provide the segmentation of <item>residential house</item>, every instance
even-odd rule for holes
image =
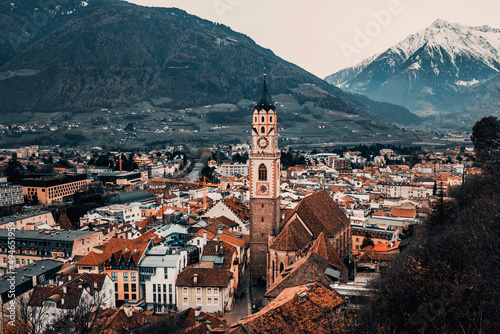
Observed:
[[[183,310],[193,307],[201,306],[204,312],[215,313],[222,313],[226,311],[231,310],[233,301],[233,293],[232,288],[234,279],[232,274],[227,270],[220,268],[200,268],[188,267],[178,275],[176,283],[178,302],[178,309]]]

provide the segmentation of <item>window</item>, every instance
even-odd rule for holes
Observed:
[[[166,290],[166,284],[163,284],[163,291],[165,294]]]
[[[212,298],[208,298],[207,300],[207,304],[210,305],[212,304]]]
[[[117,293],[118,289],[118,283],[115,283],[115,290]]]
[[[184,305],[187,305],[188,303],[188,298],[184,297],[183,300]]]
[[[273,118],[274,117],[270,116],[269,121],[270,122],[272,123],[273,122]]]
[[[184,287],[183,290],[183,294],[187,295],[188,294],[188,290],[187,287]]]
[[[136,294],[132,294],[132,299],[134,300],[138,299],[136,297]]]
[[[153,294],[153,303],[156,303],[156,294]]]
[[[196,297],[196,303],[197,305],[201,305],[202,304],[201,301],[202,300],[199,296],[197,299]]]
[[[112,281],[117,281],[117,272],[112,272]]]
[[[128,292],[129,290],[129,285],[130,284],[126,283],[124,285],[124,292]]]
[[[218,288],[214,288],[213,293],[215,295],[219,294],[219,289]]]
[[[212,289],[211,288],[207,288],[207,295],[211,295],[212,293]]]
[[[137,273],[133,272],[131,274],[131,281],[136,281],[136,274]]]
[[[172,284],[169,284],[169,293],[172,293]]]
[[[219,304],[218,298],[214,298],[213,301],[215,302],[212,304],[217,305]]]
[[[127,293],[124,294],[124,299],[127,300],[129,299],[129,294]]]
[[[263,125],[261,128],[261,134],[265,134],[265,128]]]
[[[263,115],[261,118],[261,122],[264,123],[265,122],[265,118]]]
[[[129,273],[125,272],[123,274],[123,279],[124,281],[128,281],[128,274]]]
[[[153,293],[157,292],[156,291],[156,284],[153,284]]]
[[[264,164],[260,164],[258,171],[259,175],[259,180],[267,180],[267,169],[265,165]]]
[[[168,268],[165,267],[164,270],[164,278],[167,279],[168,279]]]
[[[158,292],[161,292],[161,284],[158,284]]]
[[[131,291],[134,292],[138,292],[136,290],[136,286],[138,285],[134,284],[131,284]]]
[[[196,295],[201,295],[202,291],[201,292],[201,288],[197,287],[199,288],[196,288]]]

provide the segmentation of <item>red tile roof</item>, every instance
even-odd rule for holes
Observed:
[[[339,307],[345,303],[342,297],[330,287],[318,282],[291,287],[282,291],[279,296],[257,313],[251,315],[243,319],[230,327],[230,333],[244,334],[249,333],[303,333],[318,334],[340,332],[341,324],[344,320],[342,316],[333,316],[337,311]]]
[[[96,254],[95,252],[91,252],[76,264],[79,266],[98,266],[107,262],[108,264],[112,261],[118,263],[122,260],[128,265],[131,261],[137,267],[142,256],[146,250],[150,242],[150,238],[159,238],[158,236],[149,232],[136,239],[111,238],[104,250],[102,254]]]
[[[200,287],[219,287],[223,288],[228,286],[230,282],[233,278],[233,275],[228,271],[224,269],[220,268],[198,268],[188,267],[180,273],[177,278],[176,284],[177,286]],[[197,274],[197,283],[195,286],[193,279],[194,274]]]

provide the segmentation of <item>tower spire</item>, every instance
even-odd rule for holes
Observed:
[[[263,109],[267,111],[272,110],[276,111],[275,105],[274,104],[268,92],[267,87],[267,79],[266,81],[267,76],[265,73],[263,76],[264,81],[263,90],[261,95],[255,107],[256,107],[257,110],[261,110]]]

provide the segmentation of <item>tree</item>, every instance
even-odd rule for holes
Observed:
[[[477,162],[483,165],[482,167],[487,167],[497,165],[500,161],[500,120],[493,116],[484,117],[474,125],[471,137],[471,139],[474,145],[474,149]]]
[[[16,184],[21,180],[21,175],[24,169],[24,168],[21,163],[17,160],[17,155],[18,154],[14,153],[11,158],[8,162],[6,167],[4,171],[4,175],[7,176],[9,182]]]
[[[368,236],[364,238],[362,242],[361,249],[362,249],[370,245],[373,246],[374,246],[374,243],[372,239]]]

